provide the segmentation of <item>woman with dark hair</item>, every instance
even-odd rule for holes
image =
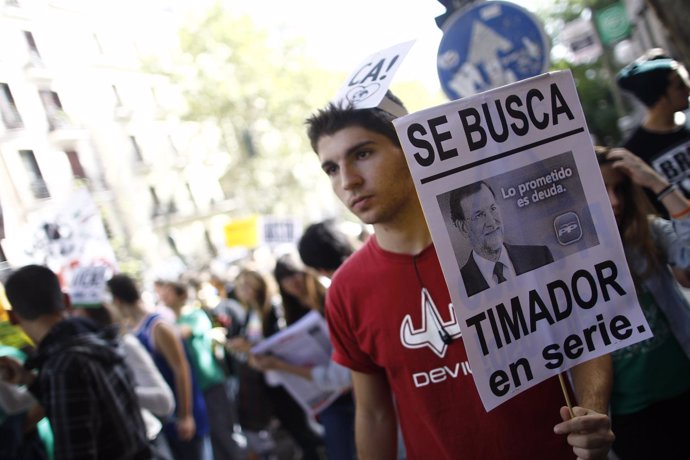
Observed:
[[[671,459],[688,457],[685,426],[676,422],[690,410],[690,306],[681,292],[670,268],[685,269],[690,268],[690,204],[675,184],[670,184],[639,157],[624,149],[597,148],[596,152],[604,181],[621,237],[640,305],[654,334],[652,338],[613,352],[614,379],[611,400],[612,429],[616,437],[612,449],[621,460],[658,458]],[[671,221],[656,216],[642,188],[651,190],[670,216]]]
[[[286,323],[290,325],[309,312],[314,310],[324,315],[326,288],[316,274],[311,270],[301,265],[299,261],[290,255],[284,255],[277,260],[274,272],[274,276],[279,286],[285,313]],[[356,458],[356,450],[354,440],[354,403],[351,391],[346,391],[320,413],[318,418],[325,428],[325,443],[328,460],[352,460]],[[257,368],[264,370],[275,370],[292,374],[313,382],[327,390],[334,390],[351,387],[351,379],[349,370],[333,361],[317,366],[300,366],[291,364],[271,355],[254,355],[251,360]]]
[[[261,433],[267,431],[271,417],[275,416],[302,450],[302,457],[306,460],[316,460],[320,458],[319,449],[322,442],[319,436],[311,427],[304,411],[282,386],[272,387],[267,385],[261,372],[251,367],[247,363],[252,346],[277,332],[286,325],[283,310],[280,305],[273,302],[272,293],[268,280],[258,271],[243,269],[236,278],[235,291],[237,298],[246,309],[245,321],[237,336],[228,339],[226,347],[236,358],[239,377],[239,389],[238,402],[240,423],[248,436],[250,443],[254,444],[253,449],[260,455],[269,454],[262,450],[266,447],[259,443]]]
[[[315,274],[309,271],[293,256],[286,254],[278,258],[274,271],[274,276],[277,283],[282,301],[283,308],[287,325],[292,324],[312,310],[319,311],[323,316],[326,293],[326,288]]]

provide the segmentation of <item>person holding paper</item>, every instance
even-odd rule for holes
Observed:
[[[496,203],[494,190],[486,183],[481,181],[461,187],[451,192],[450,199],[451,217],[454,225],[470,243],[472,250],[465,265],[461,269],[461,274],[468,297],[504,282],[511,278],[553,262],[553,257],[547,246],[512,245],[504,242],[503,225],[500,210]]]
[[[334,347],[333,359],[351,369],[356,403],[356,438],[359,459],[393,459],[396,451],[396,422],[399,417],[408,457],[412,459],[500,458],[523,459],[572,459],[573,452],[580,458],[605,459],[614,437],[606,414],[611,380],[610,358],[606,356],[573,367],[574,388],[579,405],[573,408],[574,419],[563,405],[563,395],[557,378],[551,378],[525,391],[487,413],[476,390],[457,322],[453,322],[449,293],[414,184],[392,121],[396,116],[379,108],[357,109],[332,103],[307,119],[309,138],[336,195],[361,221],[374,226],[374,235],[340,267],[334,276],[327,295],[326,314]],[[405,112],[400,100],[389,93],[383,98]]]
[[[657,173],[640,158],[625,149],[609,149],[600,147],[596,149],[603,178],[621,236],[641,307],[654,334],[650,339],[613,352],[614,380],[611,401],[612,427],[617,436],[612,448],[620,460],[657,458],[672,459],[688,458],[685,426],[676,422],[690,411],[690,305],[677,286],[669,267],[690,269],[690,205],[680,190]],[[642,191],[642,187],[655,192],[658,201],[671,217],[671,221],[654,216],[654,210]]]
[[[300,240],[299,246],[307,256],[308,260],[317,265],[308,272],[306,267],[301,267],[297,261],[288,255],[280,257],[276,263],[275,276],[279,284],[281,295],[286,312],[291,310],[304,311],[314,310],[323,315],[323,311],[326,291],[322,282],[312,271],[331,273],[352,253],[353,249],[344,237],[328,224],[324,225],[320,223],[309,227]],[[275,370],[292,374],[316,383],[318,387],[330,391],[346,389],[337,399],[319,413],[319,421],[324,425],[326,454],[329,460],[352,460],[356,458],[354,438],[354,404],[351,391],[351,377],[348,369],[331,360],[326,364],[314,366],[303,366],[292,364],[272,355],[252,355],[252,362],[260,371]]]
[[[226,348],[238,358],[239,390],[239,418],[251,441],[257,438],[255,434],[268,428],[271,416],[275,416],[301,449],[304,460],[319,460],[322,443],[320,435],[312,428],[304,411],[283,386],[271,386],[266,382],[263,373],[250,366],[252,359],[250,351],[253,346],[281,330],[286,324],[286,316],[281,305],[273,301],[268,281],[260,272],[245,267],[236,277],[236,292],[238,300],[248,309],[245,322],[238,336],[227,339]],[[298,319],[291,315],[290,319]]]

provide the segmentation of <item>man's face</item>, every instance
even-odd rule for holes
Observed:
[[[478,193],[463,198],[460,202],[463,212],[464,218],[460,223],[460,230],[469,240],[475,252],[484,257],[489,258],[500,253],[503,243],[503,230],[500,210],[496,205],[494,196],[486,186],[482,185]]]
[[[689,104],[688,99],[690,95],[690,91],[688,79],[688,74],[685,68],[681,66],[677,71],[670,74],[669,77],[669,84],[665,96],[674,111],[682,111],[688,109]]]
[[[330,179],[333,190],[341,201],[358,217],[367,224],[384,224],[402,220],[417,198],[413,183],[402,150],[383,135],[358,126],[350,126],[339,131],[332,135],[322,136],[317,143],[317,151],[323,170]]]
[[[172,286],[164,286],[161,290],[160,295],[160,299],[165,306],[172,307],[176,307],[180,303],[177,294]]]

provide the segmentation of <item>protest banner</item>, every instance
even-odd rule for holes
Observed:
[[[293,324],[256,345],[251,351],[255,354],[271,354],[293,365],[314,367],[312,366],[323,365],[329,362],[332,350],[325,321],[319,313],[312,311]],[[313,382],[287,372],[273,371],[267,371],[267,380],[270,384],[283,385],[286,389],[307,413],[315,415],[327,407],[345,391],[350,388],[326,389],[321,388]]]
[[[238,247],[253,248],[261,245],[268,244],[295,243],[301,235],[299,221],[295,218],[252,215],[250,217],[234,220],[225,225],[224,229],[225,237],[225,242],[227,247]]]
[[[4,239],[5,237],[4,217],[3,215],[2,204],[0,200],[0,240]]]
[[[378,107],[400,117],[407,113],[403,108],[384,97],[398,68],[415,41],[407,41],[379,51],[365,58],[348,77],[332,101],[335,105],[348,105],[357,109],[361,109]]]
[[[109,276],[108,272],[112,270],[105,266],[83,266],[75,269],[69,287],[70,302],[73,306],[98,308],[104,303],[110,301],[110,295],[106,285],[106,281]]]
[[[449,290],[467,354],[478,391],[487,411],[551,376],[557,375],[577,364],[651,337],[651,331],[639,307],[616,225],[571,74],[567,71],[546,74],[399,118],[394,121],[426,217]]]
[[[246,218],[234,220],[225,225],[224,229],[225,239],[225,243],[227,247],[234,247],[238,246],[251,248],[258,246],[260,240],[258,232],[259,224],[259,215],[253,215]]]
[[[28,224],[20,231],[16,231],[11,238],[11,244],[22,251],[15,251],[14,258],[10,259],[12,265],[23,265],[33,263],[47,266],[57,274],[63,288],[68,286],[74,271],[78,266],[99,265],[107,266],[116,272],[118,264],[116,257],[107,235],[99,207],[85,187],[81,187],[72,191],[65,199],[58,202],[51,202],[27,216]],[[10,241],[9,235],[6,242]]]

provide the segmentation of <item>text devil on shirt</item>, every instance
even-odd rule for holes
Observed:
[[[448,148],[449,144],[458,145],[457,136],[464,136],[470,151],[476,150],[485,146],[489,138],[499,144],[509,141],[513,135],[520,137],[558,125],[562,117],[573,120],[574,116],[563,95],[556,84],[552,83],[545,95],[539,88],[533,88],[521,95],[511,94],[504,98],[489,99],[478,107],[468,107],[458,111],[460,124],[451,121],[444,115],[429,119],[424,123],[412,123],[406,131],[410,143],[421,150],[412,155],[420,166],[431,166],[435,162],[457,157],[459,153],[457,148]],[[453,140],[444,147],[444,142]]]

